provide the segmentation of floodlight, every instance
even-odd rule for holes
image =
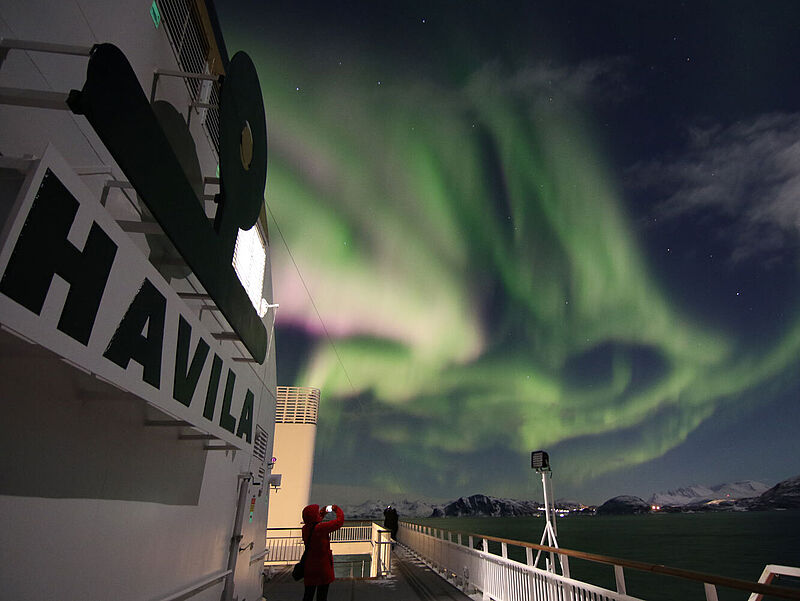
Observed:
[[[547,452],[542,450],[531,452],[531,468],[540,471],[550,471],[549,457]]]

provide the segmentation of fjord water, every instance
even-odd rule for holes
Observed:
[[[753,581],[757,581],[767,563],[800,567],[800,511],[769,511],[764,512],[685,513],[673,514],[661,513],[637,516],[572,516],[557,520],[559,546],[566,548]],[[438,528],[536,543],[540,542],[544,524],[543,518],[519,517],[515,518],[433,518],[414,521]],[[705,597],[702,583],[687,582],[671,577],[625,569],[625,576],[628,594],[649,601],[703,601]],[[570,559],[572,577],[614,590],[614,575],[611,567],[574,559]],[[748,593],[719,587],[718,592],[720,601],[746,601]],[[524,550],[509,546],[509,558],[524,562]],[[499,545],[490,545],[490,551],[500,554]]]

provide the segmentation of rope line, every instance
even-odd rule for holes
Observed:
[[[364,408],[364,401],[358,393],[342,361],[341,357],[320,313],[312,295],[301,273],[273,211],[270,207],[268,203],[265,203],[271,219],[277,230],[297,273],[310,300],[327,338],[334,352],[338,362],[350,386],[361,415],[368,415]],[[394,481],[396,487],[400,488],[400,482],[402,482],[394,465],[390,463],[389,470]]]
[[[278,232],[297,273],[310,300],[316,314],[321,324],[326,337],[332,348],[339,364],[355,396],[359,396],[347,370],[342,362],[341,357],[321,315],[311,292],[302,275],[276,218],[268,203],[265,203],[272,220],[275,225]]]

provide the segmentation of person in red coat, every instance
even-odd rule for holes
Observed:
[[[330,548],[330,533],[342,527],[344,520],[343,510],[335,505],[329,506],[336,514],[336,519],[322,522],[327,512],[315,504],[305,506],[302,512],[303,522],[302,537],[307,549],[304,570],[304,581],[305,589],[303,601],[312,601],[315,593],[317,601],[326,601],[328,592],[329,584],[335,580],[332,552]],[[312,523],[315,525],[312,533]]]

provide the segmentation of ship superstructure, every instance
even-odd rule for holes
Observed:
[[[247,54],[228,55],[212,2],[189,0],[55,3],[2,1],[0,7],[0,365],[3,417],[0,421],[0,524],[2,531],[0,579],[3,599],[259,599],[261,592],[276,397],[274,327],[269,238],[263,197],[266,172],[266,127],[258,76]]]

